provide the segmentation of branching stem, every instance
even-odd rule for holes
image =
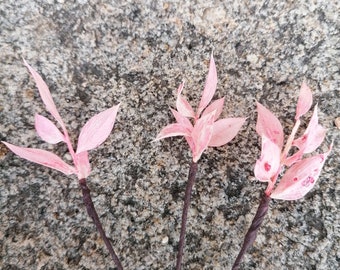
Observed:
[[[185,193],[183,210],[182,214],[181,227],[179,243],[177,258],[176,266],[176,270],[180,270],[182,262],[183,254],[185,239],[186,229],[186,225],[190,203],[192,190],[195,180],[198,167],[197,163],[196,162],[192,162],[190,166],[188,180]]]
[[[122,264],[121,263],[118,257],[114,251],[112,246],[104,231],[98,215],[95,209],[93,202],[91,198],[90,191],[86,183],[86,179],[80,179],[79,182],[82,191],[83,197],[83,201],[86,207],[88,214],[93,220],[106,246],[109,251],[110,254],[118,269],[119,270],[123,270]]]

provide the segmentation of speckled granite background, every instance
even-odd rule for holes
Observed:
[[[206,151],[199,163],[198,179],[194,189],[185,250],[184,269],[229,269],[238,252],[244,234],[249,226],[266,184],[254,181],[253,168],[260,151],[259,139],[255,132],[255,99],[270,108],[280,119],[287,132],[292,128],[296,101],[301,82],[306,79],[314,93],[314,104],[318,103],[320,123],[328,129],[326,141],[319,151],[325,151],[333,139],[334,149],[315,188],[304,199],[294,202],[272,201],[269,213],[254,245],[244,262],[243,269],[339,269],[340,252],[339,179],[339,131],[333,123],[340,113],[339,83],[339,1],[222,1],[162,1],[56,0],[40,1],[8,0],[0,2],[0,117],[0,138],[18,145],[48,149],[67,158],[65,145],[50,146],[41,141],[35,133],[33,115],[37,112],[47,115],[33,81],[21,62],[23,56],[46,80],[61,114],[75,141],[82,126],[91,116],[119,102],[121,106],[113,132],[105,144],[89,154],[93,170],[88,180],[97,209],[107,232],[126,269],[173,269],[178,241],[182,200],[191,157],[184,139],[175,138],[157,142],[152,141],[162,127],[173,121],[169,108],[175,104],[175,92],[181,80],[187,81],[184,93],[192,102],[198,102],[207,72],[210,52],[214,51],[219,80],[216,97],[227,96],[223,116],[247,116],[248,120],[237,137],[226,146]],[[1,144],[0,182],[0,269],[115,269],[92,222],[85,212],[77,179],[23,160],[9,152]]]

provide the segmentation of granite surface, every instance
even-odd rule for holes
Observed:
[[[316,186],[303,200],[289,202],[274,200],[254,245],[244,260],[243,269],[339,269],[340,259],[340,176],[339,128],[334,124],[340,113],[339,30],[340,1],[170,1],[48,0],[44,1],[0,0],[0,139],[19,145],[50,150],[71,161],[63,143],[52,146],[42,142],[34,131],[34,113],[47,115],[33,81],[21,61],[24,57],[45,79],[73,140],[77,140],[80,129],[92,115],[121,102],[121,106],[113,132],[103,145],[90,153],[92,172],[88,181],[97,210],[125,269],[174,269],[183,197],[191,156],[184,139],[174,138],[156,142],[152,141],[163,126],[174,121],[168,108],[175,105],[175,90],[183,79],[186,83],[184,93],[195,105],[200,97],[208,67],[210,52],[214,52],[219,80],[215,98],[226,96],[223,117],[249,117],[236,138],[225,146],[208,149],[201,158],[190,210],[183,269],[230,269],[266,184],[255,181],[253,169],[260,152],[260,142],[255,130],[256,117],[255,100],[259,101],[277,114],[288,134],[293,125],[295,106],[301,81],[306,80],[313,91],[314,101],[319,107],[319,122],[328,129],[326,140],[318,151],[326,151],[333,139],[334,146]],[[0,269],[115,269],[91,220],[85,212],[77,179],[19,158],[0,145]],[[310,112],[302,123],[305,128]]]

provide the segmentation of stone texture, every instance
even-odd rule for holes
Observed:
[[[184,259],[184,269],[229,269],[238,252],[244,234],[249,226],[266,185],[253,180],[253,168],[260,151],[259,139],[255,132],[255,99],[270,108],[281,120],[287,132],[292,128],[296,101],[300,84],[305,79],[313,90],[314,102],[320,109],[320,122],[328,129],[327,138],[320,151],[325,151],[333,139],[334,149],[315,188],[303,200],[291,202],[272,201],[268,215],[253,247],[245,258],[244,269],[338,269],[340,257],[339,197],[340,177],[339,131],[334,122],[340,112],[339,81],[339,3],[335,1],[181,1],[110,1],[106,0],[42,1],[7,0],[0,3],[0,120],[0,138],[18,145],[48,149],[68,159],[65,145],[52,146],[41,142],[34,130],[34,112],[47,115],[34,84],[22,63],[22,56],[41,74],[49,86],[56,103],[74,141],[86,120],[100,111],[121,101],[121,107],[113,133],[103,146],[89,154],[93,170],[88,180],[98,212],[126,269],[173,269],[176,254],[183,195],[191,157],[184,139],[176,138],[156,142],[152,141],[161,128],[173,120],[168,108],[174,106],[176,89],[183,79],[187,83],[183,93],[193,102],[198,102],[207,72],[210,52],[214,52],[219,79],[216,97],[226,96],[224,116],[248,116],[247,122],[237,137],[226,146],[207,150],[200,161],[198,177],[193,194]],[[116,269],[84,208],[76,179],[18,158],[0,144],[0,269]]]

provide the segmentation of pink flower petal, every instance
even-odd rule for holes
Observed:
[[[115,121],[119,105],[110,108],[92,117],[83,127],[80,133],[78,140],[78,145],[76,153],[78,154],[84,151],[87,151],[95,148],[105,141],[111,132],[113,128]]]
[[[176,123],[174,124],[170,124],[163,128],[157,136],[155,140],[159,140],[170,137],[177,136],[190,136],[190,132],[189,132],[187,127],[182,125],[183,124]]]
[[[213,132],[213,126],[215,114],[215,111],[208,114],[206,115],[197,120],[196,124],[195,125],[191,134],[192,139],[194,143],[194,147],[192,148],[191,148],[193,155],[193,162],[197,162],[201,156],[203,152],[208,146],[212,136]]]
[[[205,86],[197,111],[197,112],[196,116],[197,118],[210,102],[212,99],[216,90],[217,82],[217,73],[215,64],[213,56],[213,54],[211,54],[210,64],[209,67],[209,71],[206,79]]]
[[[182,91],[184,86],[184,81],[179,87],[177,91],[177,98],[176,103],[177,111],[181,114],[186,117],[192,117],[192,119],[195,115],[194,111],[189,103],[181,94]]]
[[[288,200],[294,200],[299,199],[305,196],[314,186],[320,174],[322,168],[329,152],[322,154],[307,158],[296,163],[291,167],[287,170],[285,174],[271,195],[271,198],[277,199]]]
[[[50,152],[44,150],[32,148],[25,148],[16,146],[6,142],[3,142],[10,150],[20,157],[47,167],[55,169],[67,175],[68,175],[72,174],[77,172],[76,171],[74,167],[69,165],[62,160],[61,158],[54,154]]]
[[[312,93],[310,89],[304,81],[301,86],[300,94],[299,97],[296,109],[296,113],[295,120],[299,119],[299,118],[307,112],[308,112],[312,105],[313,98],[312,97]]]
[[[257,102],[257,109],[258,115],[257,120],[256,131],[261,137],[265,136],[274,142],[274,143],[278,145],[281,150],[281,147],[282,149],[284,136],[283,131],[281,124],[274,114],[264,107],[264,106]]]
[[[50,120],[43,116],[36,113],[35,118],[35,127],[38,134],[43,140],[49,143],[54,144],[65,140],[64,136],[54,124]]]
[[[262,135],[262,147],[260,160],[259,158],[256,162],[256,163],[254,171],[255,177],[260,181],[267,182],[271,181],[275,181],[277,176],[280,169],[280,149],[276,144],[266,137]]]
[[[84,179],[88,177],[91,171],[91,169],[88,156],[88,152],[86,151],[80,153],[75,155],[75,159],[74,161],[76,165],[77,171],[78,179]]]
[[[219,120],[213,124],[213,131],[212,136],[209,143],[209,146],[216,147],[221,146],[227,143],[233,139],[237,134],[244,123],[246,119],[247,118],[225,118],[227,119],[223,119]]]
[[[218,99],[211,103],[204,111],[202,115],[203,116],[208,114],[214,111],[216,111],[215,116],[214,122],[215,121],[218,119],[222,112],[223,108],[224,101],[224,97],[219,99]]]
[[[25,65],[28,69],[33,77],[35,81],[41,97],[47,109],[51,114],[57,121],[61,126],[65,130],[65,126],[57,110],[48,87],[39,74],[24,60]]]

